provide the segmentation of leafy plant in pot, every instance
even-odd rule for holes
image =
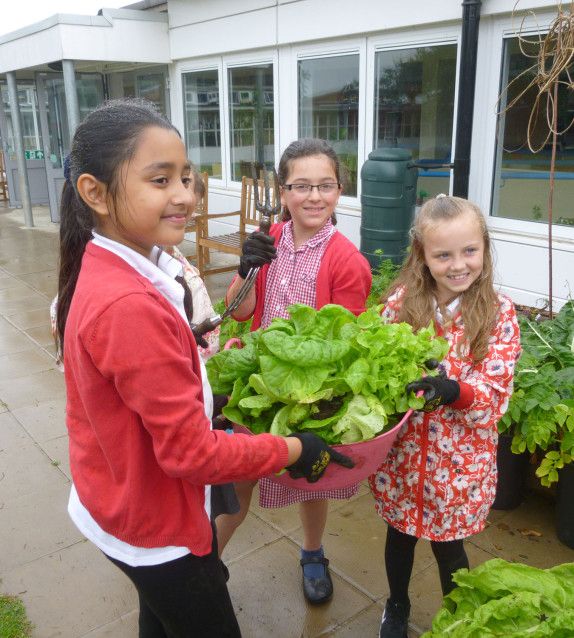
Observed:
[[[574,300],[569,300],[554,318],[539,321],[521,317],[520,322],[523,352],[515,373],[514,393],[510,401],[508,410],[499,424],[499,432],[512,434],[512,452],[517,455],[527,451],[540,461],[536,471],[542,485],[547,486],[562,482],[574,469],[572,462],[574,458]],[[563,489],[559,486],[557,508],[567,504],[573,509],[565,518],[569,530],[558,530],[559,539],[574,547],[574,493],[560,499]],[[558,520],[565,517],[558,511]]]

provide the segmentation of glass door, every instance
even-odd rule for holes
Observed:
[[[45,178],[43,142],[39,118],[39,111],[35,84],[31,81],[18,81],[17,88],[18,104],[22,133],[26,166],[31,200],[31,204],[44,204],[48,202],[48,195]],[[6,84],[1,84],[0,125],[5,162],[5,168],[11,207],[21,206],[21,198],[12,119],[8,89]]]
[[[70,151],[71,144],[63,76],[59,74],[41,74],[37,76],[38,95],[40,107],[40,118],[44,143],[44,154],[52,221],[59,221],[59,208],[64,180],[63,168],[65,158]],[[100,74],[76,74],[76,89],[81,120],[104,101],[104,92],[103,79]]]

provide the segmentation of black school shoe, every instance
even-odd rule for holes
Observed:
[[[392,603],[388,598],[384,610],[380,629],[379,638],[408,638],[407,632],[408,626],[408,620],[410,612],[410,604]]]
[[[303,571],[303,590],[306,600],[311,604],[321,604],[326,602],[333,596],[333,585],[328,567],[329,560],[323,556],[300,559],[300,563],[302,568],[307,564],[318,563],[323,564],[325,568],[325,576],[318,578],[310,578],[305,576]]]

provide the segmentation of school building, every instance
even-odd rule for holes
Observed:
[[[166,113],[183,134],[192,162],[209,173],[209,212],[237,210],[241,178],[253,161],[266,168],[276,165],[283,149],[295,138],[311,136],[329,139],[339,155],[345,174],[345,193],[338,208],[339,230],[360,245],[361,201],[360,169],[372,150],[383,146],[408,149],[421,166],[416,193],[421,201],[438,193],[466,194],[484,210],[495,245],[497,282],[518,304],[539,305],[548,297],[548,200],[552,146],[546,123],[546,100],[539,101],[531,68],[559,9],[557,0],[520,0],[515,9],[515,0],[404,0],[397,2],[364,0],[144,0],[119,9],[102,8],[96,16],[57,15],[0,38],[0,129],[11,205],[22,205],[25,223],[34,224],[30,204],[49,204],[53,221],[57,221],[64,161],[75,125],[103,99],[137,95],[151,100]],[[557,95],[558,127],[566,130],[557,138],[552,231],[553,295],[556,308],[568,298],[574,281],[574,127],[567,129],[574,116],[574,92],[563,69]],[[230,230],[223,222],[210,226],[211,234]]]

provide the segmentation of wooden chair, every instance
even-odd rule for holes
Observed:
[[[254,179],[243,176],[242,181],[242,186],[239,210],[227,213],[209,214],[203,218],[203,225],[198,236],[198,246],[203,249],[210,250],[215,250],[240,257],[243,243],[248,234],[259,227],[260,219],[260,214],[255,208],[255,200],[253,196]],[[216,219],[221,219],[234,216],[238,218],[239,230],[228,234],[209,236],[208,221]],[[208,275],[231,271],[237,269],[237,264],[215,267],[207,269],[204,262],[198,268],[202,277]],[[271,182],[270,189],[271,206],[276,206],[279,200],[280,194],[276,193]],[[258,179],[258,186],[259,202],[264,203],[265,199],[263,179]],[[199,255],[201,260],[201,251]]]
[[[197,202],[195,211],[192,217],[186,225],[185,230],[186,233],[195,233],[196,247],[196,253],[185,256],[187,260],[195,260],[201,276],[202,267],[204,263],[209,263],[209,248],[204,248],[200,259],[199,252],[198,239],[201,233],[199,229],[203,227],[205,214],[206,216],[208,212],[208,180],[209,176],[207,172],[202,172],[200,175],[203,182],[203,197]]]

